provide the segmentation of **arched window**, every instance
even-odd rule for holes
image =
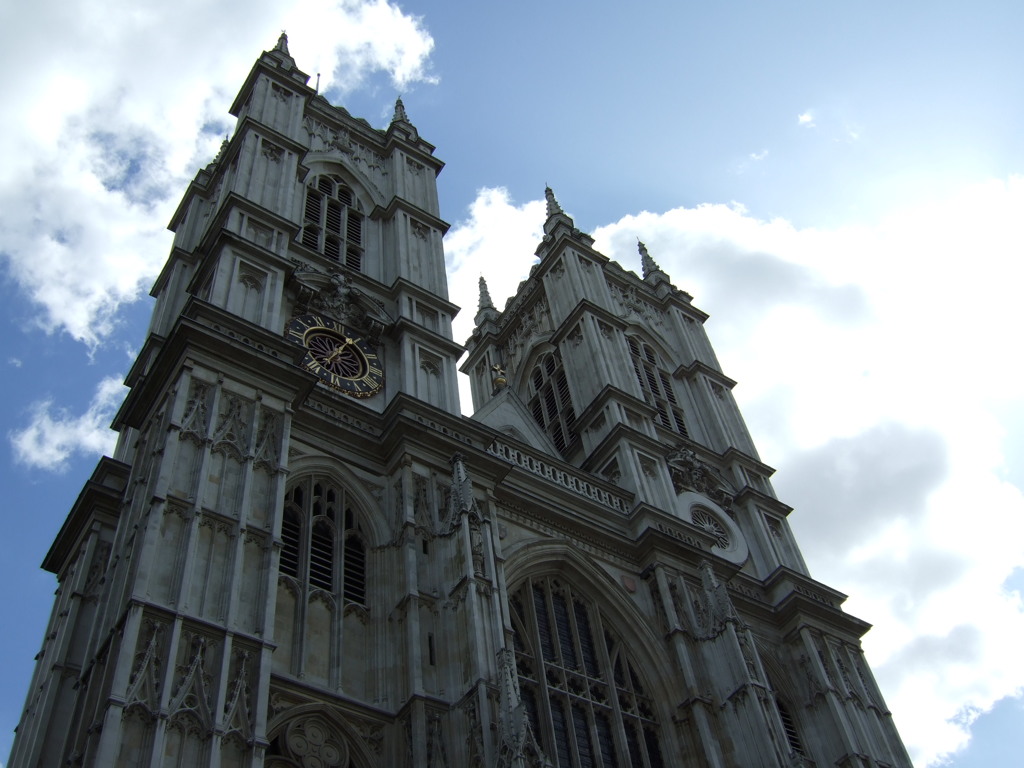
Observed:
[[[333,594],[340,591],[346,602],[366,606],[366,548],[356,515],[346,502],[344,491],[325,477],[309,476],[296,483],[286,494],[281,532],[282,542],[280,572],[310,590],[319,589]]]
[[[633,368],[645,401],[657,409],[656,419],[659,424],[684,436],[689,437],[682,411],[677,400],[670,377],[663,369],[654,349],[636,336],[627,338]]]
[[[659,738],[659,726],[652,703],[624,645],[605,624],[596,607],[557,578],[528,579],[512,597],[515,650],[522,698],[530,723],[543,749],[559,768],[664,768]]]
[[[340,688],[353,695],[365,695],[368,682],[365,660],[369,641],[367,593],[367,545],[358,514],[342,486],[322,475],[307,475],[290,484],[286,492],[281,525],[281,545],[275,615],[273,668],[276,673],[299,676],[309,684]]]
[[[531,373],[530,384],[532,396],[529,402],[529,407],[537,423],[549,434],[558,450],[563,453],[576,437],[574,426],[576,418],[566,377],[559,354],[555,352],[542,356]]]
[[[337,176],[321,175],[313,179],[306,189],[303,217],[303,226],[300,238],[302,243],[331,259],[341,262],[351,269],[360,271],[362,267],[364,217],[352,192]]]

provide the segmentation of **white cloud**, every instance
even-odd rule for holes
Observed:
[[[798,115],[797,119],[798,125],[810,128],[815,126],[815,119],[813,113],[809,111],[807,111]]]
[[[20,358],[14,357],[10,357],[8,360],[8,364],[16,368],[20,368],[23,366],[23,362]]]
[[[505,298],[511,296],[520,280],[525,279],[535,259],[532,255],[542,237],[546,203],[542,200],[534,200],[518,206],[511,201],[508,191],[503,188],[481,188],[469,209],[467,218],[459,221],[450,229],[445,238],[445,254],[450,296],[457,297],[462,309],[453,323],[454,339],[460,343],[468,339],[474,326],[473,319],[479,307],[479,278],[484,277],[495,305],[499,310],[503,309]],[[459,376],[461,408],[464,412],[471,413],[473,409],[468,377]]]
[[[769,153],[768,149],[764,149],[759,152],[754,152],[749,154],[750,159],[754,161],[759,161],[764,159]]]
[[[70,414],[64,409],[55,407],[53,400],[43,400],[32,405],[30,424],[23,429],[10,433],[9,437],[16,461],[30,467],[52,471],[61,471],[74,454],[92,455],[110,453],[113,449],[117,435],[109,427],[117,408],[126,394],[121,376],[107,377],[100,382],[87,410],[79,415]]]
[[[1024,279],[1017,255],[1024,251],[1024,177],[967,186],[953,196],[900,210],[875,225],[831,230],[799,229],[784,220],[759,221],[738,205],[710,205],[630,216],[593,232],[600,251],[637,270],[636,239],[643,239],[656,261],[712,316],[707,328],[726,373],[740,382],[735,392],[765,461],[779,468],[775,481],[781,498],[797,508],[791,519],[814,576],[852,595],[845,608],[875,625],[864,644],[916,765],[930,766],[965,743],[973,718],[1005,696],[1021,695],[1024,664],[1015,646],[1024,635],[1024,604],[1001,585],[1024,560],[1024,493],[1007,479],[1007,424],[1024,420],[1024,364],[1008,345],[1009,329],[1018,328],[1016,291]],[[516,206],[502,192],[483,190],[469,220],[454,228],[448,242],[453,299],[467,308],[455,336],[463,338],[476,305],[476,280],[482,268],[499,310],[531,266],[544,211],[540,200]]]
[[[331,2],[327,0],[253,1],[242,14],[234,6],[190,0],[170,6],[115,0],[101,5],[41,0],[11,23],[0,60],[9,69],[33,71],[32,87],[13,90],[4,101],[6,161],[0,167],[0,251],[17,286],[41,308],[38,323],[48,331],[63,331],[93,347],[113,330],[118,306],[137,298],[156,275],[169,249],[170,237],[160,222],[169,221],[177,196],[194,172],[211,160],[231,123],[225,109],[260,49],[273,47],[282,28],[288,26],[293,50],[301,51],[299,65],[310,73],[322,72],[321,90],[346,91],[364,85],[374,73],[386,73],[397,89],[432,80],[427,67],[433,41],[420,21],[385,0]]]

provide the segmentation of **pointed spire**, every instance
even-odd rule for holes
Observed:
[[[645,244],[637,238],[638,251],[641,257],[642,273],[643,279],[653,285],[657,285],[662,282],[667,283],[671,283],[667,274],[654,260],[650,255]]]
[[[646,278],[653,272],[658,271],[662,271],[650,255],[645,244],[637,238],[637,242],[638,250],[641,257],[642,271],[643,277]]]
[[[482,274],[479,280],[479,305],[478,310],[474,318],[474,322],[478,329],[482,325],[487,322],[495,322],[500,318],[500,314],[493,304],[486,282]]]
[[[396,99],[392,122],[397,122],[399,121],[409,123],[409,121],[401,96]]]
[[[275,50],[287,56],[291,56],[288,49],[288,40],[286,32],[282,30],[282,32],[274,49]]]
[[[548,218],[557,214],[564,214],[564,212],[554,195],[553,191],[550,186],[545,186],[545,196],[547,204],[547,212]]]
[[[494,305],[492,300],[484,277],[482,275],[479,279],[479,310],[494,309]]]

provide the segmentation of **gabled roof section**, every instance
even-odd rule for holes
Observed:
[[[479,422],[525,443],[531,447],[555,457],[562,458],[549,436],[539,427],[526,406],[512,388],[506,386],[471,416],[472,420]]]

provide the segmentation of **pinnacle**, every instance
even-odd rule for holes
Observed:
[[[663,272],[660,267],[649,254],[646,245],[638,238],[637,243],[639,253],[641,257],[642,271],[643,277],[646,278],[653,272]]]
[[[495,309],[484,277],[482,275],[479,279],[479,310],[490,309]]]
[[[409,121],[401,96],[396,99],[392,122],[397,122],[399,121],[409,123]]]
[[[553,191],[549,186],[545,186],[545,196],[547,203],[547,213],[548,217],[558,214],[564,214],[564,212],[554,195]]]
[[[274,50],[282,53],[287,56],[291,56],[288,49],[288,40],[286,32],[282,31]]]

